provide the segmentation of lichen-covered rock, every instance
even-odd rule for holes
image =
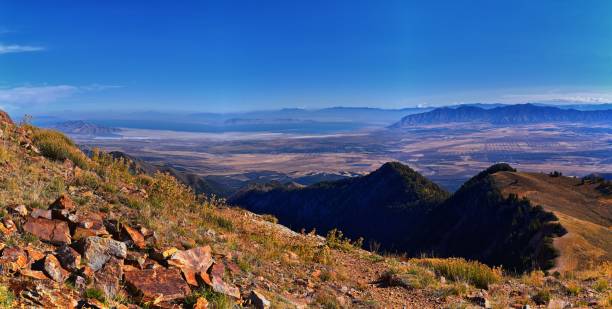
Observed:
[[[66,269],[71,271],[75,271],[79,268],[81,261],[81,255],[77,251],[72,248],[68,246],[63,246],[56,250],[55,254],[61,265]]]
[[[33,209],[30,215],[31,217],[35,218],[39,218],[52,219],[52,212],[51,210],[47,210],[36,208],[34,209]]]
[[[186,281],[193,286],[198,286],[196,275],[199,273],[207,271],[213,263],[210,246],[205,246],[203,247],[199,247],[188,250],[175,252],[167,261],[169,265],[174,266],[180,269],[185,277]]]
[[[44,263],[44,269],[47,275],[52,279],[57,282],[63,283],[69,274],[67,271],[62,268],[60,263],[56,257],[52,254],[48,254],[45,258]]]
[[[156,303],[182,299],[190,293],[190,289],[188,285],[183,279],[179,271],[173,268],[158,268],[154,269],[145,269],[141,270],[133,269],[125,272],[124,277],[126,283],[130,288],[142,302],[151,302]]]
[[[89,266],[95,271],[100,270],[111,257],[125,258],[127,254],[127,248],[125,243],[108,238],[92,236],[85,239],[85,243],[83,253],[84,258],[86,259]]]
[[[36,236],[42,240],[56,245],[69,244],[71,243],[70,231],[67,223],[59,220],[51,220],[43,218],[35,218],[29,217],[23,228],[25,231],[30,233]]]
[[[240,293],[239,289],[235,286],[227,283],[223,281],[223,276],[225,272],[225,266],[221,263],[214,263],[210,270],[210,280],[212,284],[212,288],[215,292],[227,295],[233,297],[237,299],[240,298]]]
[[[21,269],[19,272],[21,275],[26,277],[38,280],[42,280],[49,279],[42,271],[27,269]]]
[[[55,286],[51,285],[51,281],[46,281],[37,281],[35,285],[26,289],[20,293],[21,299],[25,306],[25,308],[75,308],[78,304],[75,298],[78,297],[74,292],[60,290]]]
[[[111,299],[115,297],[121,288],[121,279],[123,276],[123,260],[111,257],[104,265],[100,270],[94,273],[93,278],[93,283],[95,287],[103,291],[107,299]]]
[[[16,247],[11,247],[3,249],[0,259],[0,267],[3,273],[12,272],[16,272],[21,269],[25,268],[28,264],[27,253],[23,249]]]

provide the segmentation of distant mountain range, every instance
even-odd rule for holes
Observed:
[[[63,132],[72,135],[100,136],[117,136],[116,132],[117,133],[121,131],[120,129],[116,128],[99,125],[93,123],[80,120],[75,121],[66,121],[55,124],[49,127]]]
[[[507,164],[496,164],[467,181],[459,190],[452,195],[405,165],[396,162],[386,164],[369,175],[331,182],[324,182],[305,187],[292,185],[270,184],[255,185],[233,196],[229,202],[252,211],[276,216],[282,224],[298,231],[315,229],[322,235],[336,227],[353,239],[365,237],[365,247],[417,256],[424,254],[444,257],[457,256],[479,260],[491,265],[502,265],[506,270],[519,271],[567,266],[557,265],[555,261],[561,255],[565,259],[595,260],[608,257],[612,244],[612,235],[607,228],[612,219],[609,207],[597,205],[609,199],[609,192],[600,189],[602,185],[569,177],[519,173]],[[580,247],[589,249],[577,253],[570,244],[575,237],[582,235],[581,228],[588,232],[580,241]],[[537,206],[524,197],[532,192],[541,192],[534,197],[546,196],[538,200],[543,206]],[[565,235],[569,228],[573,236],[562,241],[563,246],[556,246],[553,240]],[[582,210],[576,211],[567,206],[579,203]]]
[[[409,115],[403,118],[398,122],[392,125],[391,128],[399,128],[417,125],[438,124],[469,122],[482,122],[502,125],[525,124],[549,122],[589,122],[612,123],[612,110],[581,111],[572,109],[563,109],[556,107],[546,106],[542,106],[531,104],[518,104],[487,109],[471,106],[462,106],[455,108],[440,108],[424,113]]]

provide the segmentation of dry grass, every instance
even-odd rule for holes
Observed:
[[[454,281],[466,282],[480,288],[488,288],[489,284],[501,282],[503,276],[500,268],[493,268],[475,261],[468,261],[463,259],[457,258],[442,259],[436,258],[423,258],[421,259],[411,259],[409,262],[434,270],[437,274]]]
[[[32,137],[32,141],[39,149],[44,156],[53,160],[62,161],[69,158],[73,163],[83,169],[88,168],[89,164],[89,160],[68,137],[57,131],[33,128],[34,133]]]

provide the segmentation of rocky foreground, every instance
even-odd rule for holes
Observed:
[[[212,197],[196,196],[173,178],[164,174],[147,175],[130,172],[128,163],[100,152],[87,157],[68,139],[59,134],[30,126],[13,124],[8,117],[0,118],[0,308],[401,308],[555,308],[578,307],[609,308],[612,304],[610,290],[612,267],[608,262],[582,272],[547,274],[538,271],[527,274],[510,274],[501,269],[459,259],[408,258],[369,252],[361,249],[359,242],[349,240],[336,230],[324,238],[314,233],[297,233],[277,224],[274,217],[257,215],[229,205]]]

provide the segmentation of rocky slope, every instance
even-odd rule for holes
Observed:
[[[0,308],[335,308],[445,308],[491,306],[498,308],[516,307],[579,306],[605,307],[612,304],[608,289],[612,267],[606,264],[596,269],[553,278],[536,272],[521,277],[509,276],[476,262],[441,259],[410,259],[376,254],[362,250],[336,232],[326,238],[311,234],[299,234],[275,223],[273,217],[256,215],[241,209],[227,207],[223,201],[196,196],[173,177],[159,173],[149,175],[130,172],[129,164],[97,151],[89,158],[62,135],[28,126],[15,126],[5,119],[0,124]]]

